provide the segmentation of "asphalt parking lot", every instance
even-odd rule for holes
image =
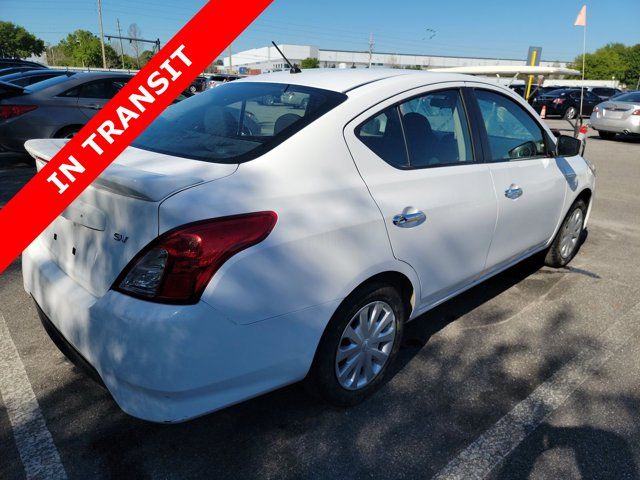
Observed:
[[[19,262],[15,262],[0,278],[0,479],[43,478],[386,478],[589,478],[640,479],[640,179],[640,139],[603,141],[591,130],[585,156],[597,166],[597,194],[586,241],[568,269],[554,270],[542,266],[539,258],[530,259],[411,322],[393,376],[377,395],[353,409],[336,409],[308,398],[297,384],[182,425],[156,425],[133,419],[120,411],[108,394],[64,358],[41,328],[34,306],[22,288]],[[30,178],[34,169],[14,159],[0,159],[0,207]],[[568,128],[567,122],[549,120],[553,128]],[[19,380],[26,388],[16,391]]]

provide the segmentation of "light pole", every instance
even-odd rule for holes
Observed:
[[[99,19],[100,37],[102,54],[103,64],[103,68],[105,69],[107,68],[106,59],[106,53],[105,48],[104,37],[102,17],[102,9],[101,0],[97,0],[98,14]]]
[[[82,51],[82,44],[80,38],[78,38],[76,42],[79,45],[80,49],[80,54],[82,66],[83,70],[85,68],[84,55]]]

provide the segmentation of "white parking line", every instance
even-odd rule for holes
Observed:
[[[628,322],[623,321],[630,315],[626,315],[610,326],[598,339],[599,343],[596,347],[587,347],[571,361],[558,371],[549,379],[538,386],[531,395],[518,404],[495,424],[475,440],[432,478],[439,480],[468,479],[484,479],[530,434],[555,410],[563,404],[592,373],[633,338],[629,333]],[[639,310],[636,305],[630,312],[635,318],[640,317]]]
[[[13,431],[14,439],[22,461],[27,479],[36,479],[61,480],[67,477],[58,452],[47,426],[19,355],[2,314],[0,312],[0,391]]]

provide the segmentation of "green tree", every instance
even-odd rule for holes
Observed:
[[[155,53],[149,50],[146,50],[140,53],[140,63],[141,67],[147,64],[155,54]]]
[[[640,74],[640,44],[628,47],[620,43],[610,43],[592,53],[585,54],[585,78],[590,79],[599,79],[610,80],[614,77],[627,85],[634,86]],[[582,70],[582,55],[578,55],[571,65],[572,68]]]
[[[319,68],[319,61],[317,58],[313,58],[309,57],[310,58],[306,58],[301,61],[301,68],[304,69],[310,69]]]
[[[625,83],[631,88],[639,88],[640,82],[640,43],[627,48],[624,54],[625,63],[627,68],[625,74],[622,80]]]
[[[34,55],[40,55],[44,52],[45,48],[44,42],[20,26],[13,24],[12,22],[0,21],[0,56],[12,58],[25,58]]]
[[[59,65],[64,66],[89,67],[103,67],[101,44],[100,40],[97,36],[90,32],[85,30],[76,30],[75,32],[68,34],[66,38],[60,41],[56,47],[56,55],[58,51],[63,54]],[[116,68],[121,67],[120,57],[112,47],[107,44],[105,48],[107,67],[112,68]]]

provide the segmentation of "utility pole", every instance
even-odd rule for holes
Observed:
[[[368,61],[369,67],[367,68],[371,68],[372,66],[372,57],[374,45],[374,38],[373,33],[370,33],[369,44],[369,63]]]
[[[102,9],[101,0],[97,0],[98,12],[99,21],[100,35],[101,45],[103,64],[103,68],[106,69],[107,67],[106,60],[106,56],[104,40],[103,24],[102,17]]]
[[[125,69],[124,58],[124,53],[122,40],[121,31],[120,25],[119,18],[117,20],[117,24],[118,34],[120,38],[121,55],[122,69]]]

